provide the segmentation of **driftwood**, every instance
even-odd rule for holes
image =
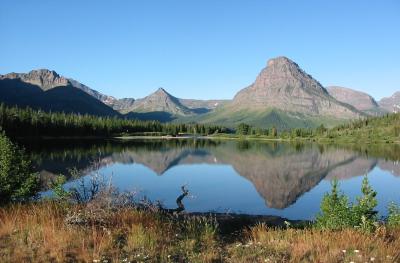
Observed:
[[[189,192],[186,188],[185,190],[185,186],[183,186],[181,187],[182,193],[176,200],[177,205],[178,207],[174,209],[162,209],[162,211],[173,214],[178,214],[185,210],[184,203],[183,205],[182,201],[189,193]]]

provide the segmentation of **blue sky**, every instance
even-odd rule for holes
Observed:
[[[324,85],[340,85],[364,91],[379,99],[400,89],[400,1],[353,1],[349,0],[321,1],[221,1],[170,1],[166,0],[118,1],[39,0],[35,1],[2,0],[0,7],[0,74],[11,72],[25,72],[37,68],[47,68],[55,70],[64,76],[71,77],[101,92],[118,97],[144,97],[161,86],[177,97],[206,99],[213,98],[232,98],[237,91],[252,83],[269,58],[283,55],[289,57]]]

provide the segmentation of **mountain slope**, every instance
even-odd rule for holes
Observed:
[[[362,111],[369,114],[380,113],[384,112],[384,110],[380,108],[378,104],[373,97],[366,93],[348,88],[336,86],[327,87],[327,91],[328,91],[330,95],[339,101],[349,104],[353,106],[358,110]]]
[[[118,111],[123,111],[128,108],[132,106],[135,100],[132,98],[126,98],[118,99],[112,96],[109,96],[101,93],[73,79],[69,78],[68,80],[71,85],[83,91],[107,105]]]
[[[137,99],[133,105],[127,111],[132,112],[130,111],[142,113],[159,112],[163,112],[168,113],[174,115],[180,115],[185,116],[190,115],[195,113],[192,110],[182,104],[179,99],[175,97],[170,94],[165,90],[163,88],[159,88],[158,90],[142,99]]]
[[[119,113],[83,91],[74,87],[66,78],[59,76],[56,72],[47,70],[34,70],[28,73],[12,73],[0,76],[0,101],[8,105],[15,105],[23,107],[27,106],[48,111],[54,111],[87,114],[102,116],[117,116]]]
[[[395,92],[392,96],[383,98],[379,101],[379,105],[383,108],[389,112],[394,112],[396,113],[400,111],[400,90],[399,92]]]
[[[268,61],[267,67],[263,69],[256,79],[254,83],[248,87],[243,89],[236,94],[232,102],[227,104],[214,112],[206,115],[198,120],[202,122],[219,122],[236,124],[242,122],[247,122],[251,119],[253,125],[264,127],[277,126],[281,128],[296,127],[291,123],[296,119],[304,123],[302,127],[314,126],[324,122],[328,124],[358,117],[363,114],[350,105],[340,102],[331,96],[321,84],[306,73],[295,63],[286,57],[279,57]],[[269,116],[274,111],[274,115],[279,114],[284,123],[272,123],[265,120],[265,116]]]
[[[178,99],[181,104],[192,110],[196,113],[200,114],[209,112],[215,110],[215,109],[224,105],[230,101],[228,100],[206,100],[186,99]]]

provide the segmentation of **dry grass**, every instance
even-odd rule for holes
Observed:
[[[64,223],[69,214],[85,214],[87,207],[67,205],[54,202],[42,202],[34,204],[16,205],[0,209],[0,262],[352,262],[400,262],[400,229],[390,229],[382,227],[372,234],[364,234],[356,230],[332,231],[322,231],[311,229],[273,229],[261,224],[249,229],[231,243],[223,243],[212,220],[199,217],[175,220],[155,212],[147,212],[126,208],[107,211],[101,214],[102,220],[89,219],[84,225],[72,225]]]
[[[148,262],[174,262],[178,261],[207,262],[219,260],[219,255],[217,251],[218,245],[215,232],[210,231],[208,226],[198,227],[194,230],[187,228],[184,224],[191,224],[190,219],[184,220],[189,223],[182,224],[166,218],[156,213],[139,211],[132,209],[119,209],[102,216],[101,225],[94,220],[82,226],[74,226],[64,223],[68,213],[82,213],[82,207],[73,207],[50,202],[43,202],[38,204],[20,205],[15,205],[11,207],[0,209],[0,256],[1,262]]]
[[[285,230],[279,229],[270,229],[261,224],[250,229],[246,234],[247,238],[245,243],[238,243],[231,245],[229,249],[231,257],[233,261],[242,262],[400,262],[400,229],[390,229],[382,227],[372,234],[368,234],[352,229],[340,231],[324,231],[313,229],[289,229]]]

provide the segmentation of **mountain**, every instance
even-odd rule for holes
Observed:
[[[28,106],[34,108],[39,108],[46,111],[56,111],[60,112],[88,114],[102,116],[116,116],[120,115],[110,107],[80,89],[76,88],[69,80],[61,76],[54,71],[43,69],[38,70],[33,70],[28,73],[12,73],[4,75],[0,75],[0,101],[8,105],[17,105],[23,107]]]
[[[175,97],[170,94],[163,88],[159,88],[153,93],[141,99],[137,99],[130,107],[123,110],[122,113],[127,113],[126,116],[130,118],[135,118],[143,120],[158,120],[164,122],[171,121],[178,118],[178,117],[195,115],[196,111],[187,107],[181,103],[179,99]]]
[[[238,92],[232,101],[213,113],[209,114],[199,121],[205,122],[209,121],[226,123],[229,125],[235,125],[241,122],[246,122],[253,125],[265,127],[274,125],[282,128],[297,127],[301,126],[305,127],[316,126],[319,122],[332,123],[359,117],[362,113],[350,105],[339,101],[332,97],[320,83],[305,72],[294,62],[285,57],[278,57],[268,61],[267,65],[260,73],[257,77],[254,83]]]
[[[37,86],[44,91],[46,91],[56,87],[65,86],[70,84],[68,80],[58,74],[54,71],[52,71],[45,69],[39,69],[37,70],[33,70],[28,73],[11,73],[4,75],[0,75],[0,80],[11,79],[18,79],[23,82]]]
[[[131,98],[126,98],[118,99],[112,96],[109,96],[101,93],[73,79],[69,78],[68,80],[72,86],[79,89],[83,91],[107,105],[111,107],[115,110],[120,112],[132,106],[135,101],[135,99]]]
[[[385,111],[384,109],[380,108],[378,104],[373,97],[363,92],[344,87],[334,86],[328,86],[327,90],[330,95],[339,101],[349,104],[353,106],[358,110],[370,114],[381,113]]]
[[[199,114],[204,113],[206,113],[215,110],[215,109],[224,105],[230,101],[231,100],[206,100],[186,99],[178,99],[180,103],[188,108],[193,110],[194,112]]]
[[[400,111],[400,91],[396,92],[392,95],[393,96],[383,98],[379,101],[379,105],[383,108],[390,112],[396,112],[396,113]]]
[[[141,99],[137,99],[134,104],[130,108],[126,109],[127,111],[144,112],[167,112],[173,114],[180,115],[184,115],[182,116],[193,114],[191,110],[182,104],[181,103],[178,98],[174,97],[165,90],[163,88],[159,88],[153,93]]]

